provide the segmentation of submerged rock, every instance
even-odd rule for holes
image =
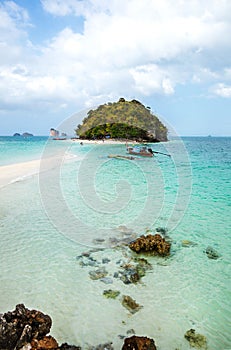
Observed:
[[[181,245],[182,243],[182,247],[190,247],[197,246],[197,243],[194,242],[189,240],[182,240]]]
[[[200,334],[195,333],[195,330],[193,329],[191,329],[187,331],[184,336],[189,342],[190,344],[190,346],[195,347],[201,349],[207,349],[207,341],[205,336]]]
[[[135,335],[131,337],[125,339],[124,342],[122,349],[123,350],[157,350],[154,340],[150,338],[146,337],[142,337],[136,336]]]
[[[146,270],[151,270],[152,266],[146,259],[142,258],[133,258],[132,260],[136,264],[130,263],[122,263],[120,267],[124,269],[119,271],[113,275],[117,278],[119,277],[125,285],[126,284],[137,283],[141,278],[145,276],[146,272]]]
[[[144,268],[146,270],[151,270],[152,268],[152,266],[145,258],[135,257],[133,260],[138,263],[139,266]]]
[[[113,343],[112,342],[108,343],[100,344],[96,346],[92,346],[88,347],[88,350],[114,350],[113,346],[112,345]]]
[[[162,235],[166,235],[167,233],[167,229],[162,227],[158,227],[156,228],[156,232],[157,232]]]
[[[206,249],[205,253],[206,253],[208,258],[212,259],[216,259],[220,258],[220,254],[213,248],[210,246],[209,245]]]
[[[147,253],[156,254],[161,256],[165,256],[170,254],[170,250],[171,244],[168,242],[158,234],[153,235],[149,234],[146,236],[142,235],[142,236],[138,238],[134,241],[129,244],[130,249],[136,252],[137,253]]]
[[[95,240],[94,238],[92,242],[95,244],[103,244],[105,241],[105,239],[100,238],[96,238]]]
[[[125,284],[129,284],[138,282],[140,280],[141,276],[138,271],[137,266],[130,265],[126,267],[125,267],[123,271],[120,271],[120,277],[121,281]]]
[[[113,284],[113,279],[109,277],[102,277],[104,278],[100,278],[100,281],[106,284]]]
[[[143,306],[138,304],[139,303],[135,303],[137,302],[129,296],[128,295],[124,295],[122,300],[122,304],[129,312],[133,314],[139,311]]]
[[[68,345],[67,343],[63,343],[60,347],[59,349],[62,350],[81,350],[81,347],[79,347],[72,345]]]
[[[110,289],[108,290],[104,290],[103,294],[106,298],[110,298],[114,299],[117,298],[117,297],[120,293],[120,291]]]
[[[89,273],[91,279],[96,280],[101,279],[107,276],[108,272],[106,271],[104,267],[98,269],[97,270],[91,271]]]

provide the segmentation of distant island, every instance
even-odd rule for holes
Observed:
[[[150,107],[146,107],[140,102],[136,100],[127,101],[123,98],[120,98],[118,102],[110,102],[104,105],[100,105],[97,109],[89,111],[86,118],[83,119],[82,124],[78,125],[75,131],[77,136],[81,139],[87,139],[91,140],[100,139],[124,139],[135,140],[141,142],[143,141],[154,142],[168,141],[167,136],[168,130],[155,115],[152,114]]]
[[[25,131],[22,135],[19,133],[14,133],[13,136],[16,137],[22,136],[23,137],[33,137],[34,135],[30,133],[26,132]]]
[[[53,128],[51,128],[50,131],[50,137],[51,137],[55,140],[66,140],[67,136],[67,134],[65,133],[61,133],[61,136],[59,130],[57,130]]]

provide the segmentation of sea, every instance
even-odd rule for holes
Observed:
[[[125,338],[134,334],[154,339],[158,350],[187,350],[192,348],[184,335],[190,329],[206,337],[207,345],[202,345],[201,349],[218,350],[231,350],[231,196],[231,137],[177,137],[167,142],[150,145],[155,152],[153,158],[117,159],[108,155],[126,155],[125,144],[111,144],[100,142],[80,144],[79,140],[52,140],[46,137],[0,137],[0,171],[20,163],[25,169],[25,175],[14,179],[0,188],[0,314],[14,309],[17,304],[23,303],[28,309],[36,309],[50,315],[53,321],[51,333],[60,344],[65,342],[89,349],[101,344],[111,343],[115,350],[121,349]],[[128,242],[148,233],[161,233],[171,244],[170,255],[166,257],[138,255],[129,249]],[[150,267],[137,283],[125,283],[121,278],[125,266],[133,266],[139,257],[146,259]],[[135,313],[127,309],[122,302],[124,296],[130,296],[140,307]],[[40,167],[36,174],[27,171],[27,163],[33,160],[38,160]],[[106,298],[104,293],[109,290],[118,291],[117,298]]]

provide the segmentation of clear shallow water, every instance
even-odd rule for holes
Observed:
[[[44,151],[44,144],[37,145],[37,151],[45,157],[56,149],[59,155],[65,154],[66,160],[60,159],[51,170],[1,189],[0,218],[1,243],[0,250],[0,312],[12,310],[16,304],[23,302],[27,307],[37,308],[51,315],[53,320],[52,333],[61,343],[65,341],[86,347],[113,340],[114,349],[120,349],[123,342],[117,335],[125,335],[129,329],[134,329],[137,334],[154,338],[159,350],[172,349],[191,349],[183,335],[190,327],[207,337],[209,350],[231,349],[230,326],[231,309],[230,304],[230,216],[231,212],[230,199],[230,154],[231,138],[185,138],[183,146],[180,140],[152,146],[156,151],[173,154],[172,158],[158,155],[152,160],[127,161],[106,158],[108,153],[123,154],[124,145],[86,145],[82,147],[73,142],[49,143]],[[118,229],[119,224],[134,230],[136,236],[159,226],[169,228],[169,235],[172,241],[171,257],[167,259],[147,258],[153,267],[138,284],[126,285],[119,279],[113,278],[113,273],[119,270],[118,260],[127,262],[130,254],[127,250],[114,249],[111,243],[110,238],[120,238],[123,234],[122,229]],[[90,253],[100,266],[104,265],[114,283],[107,285],[100,281],[94,281],[89,278],[89,272],[96,269],[90,266],[81,267],[76,257],[82,253],[98,246],[93,243],[96,238],[104,239],[103,250]],[[129,295],[144,307],[132,316],[121,304],[120,297],[124,294]],[[207,246],[211,246],[221,254],[221,259],[209,260],[204,252]],[[108,288],[119,290],[122,294],[115,300],[107,299],[101,294]],[[184,239],[194,241],[197,245],[186,248],[181,243]],[[111,259],[107,265],[102,264],[102,257]],[[12,147],[12,161],[15,154]]]

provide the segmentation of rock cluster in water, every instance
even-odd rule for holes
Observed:
[[[167,242],[160,234],[151,235],[153,234],[149,234],[145,236],[143,235],[134,241],[129,244],[130,249],[136,252],[137,253],[147,253],[156,254],[162,256],[166,256],[170,254],[171,243]]]
[[[48,349],[63,350],[79,350],[80,348],[75,346],[69,345],[65,343],[59,346],[56,340],[52,336],[48,335],[50,331],[52,323],[50,316],[46,315],[39,311],[35,310],[30,310],[26,308],[23,304],[18,304],[14,311],[3,314],[0,319],[0,349],[3,350],[44,350]]]
[[[23,304],[18,304],[14,311],[8,312],[0,316],[0,349],[3,350],[81,350],[81,347],[64,343],[60,347],[54,337],[47,335],[50,331],[52,321],[49,315],[46,315],[40,311],[27,309]],[[134,349],[139,350],[156,350],[155,343],[153,339],[133,335],[133,336],[124,339],[122,350]],[[112,341],[108,343],[100,344],[95,346],[89,347],[89,350],[114,350]],[[138,307],[134,300],[129,300],[128,304],[133,303],[132,310],[134,305]],[[128,334],[134,333],[133,328],[126,333]]]

